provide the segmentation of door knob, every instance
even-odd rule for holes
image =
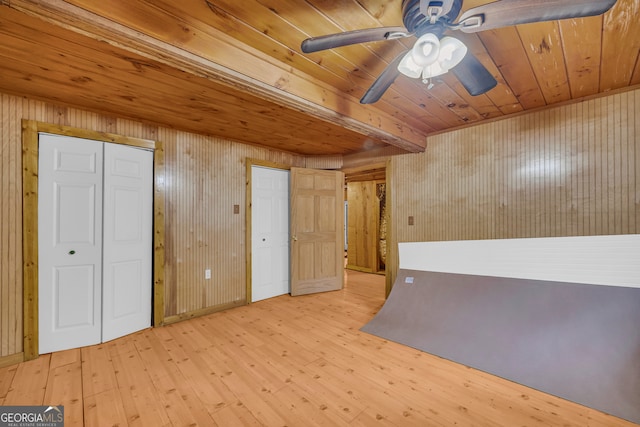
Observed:
[[[297,241],[297,239],[298,241],[297,236],[292,236],[292,240],[295,241]]]
[[[70,250],[69,253],[69,255],[73,255],[77,252],[74,250]]]

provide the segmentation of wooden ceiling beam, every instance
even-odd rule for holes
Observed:
[[[241,91],[343,127],[410,152],[424,151],[426,144],[426,135],[408,126],[396,118],[369,105],[364,107],[354,97],[339,92],[335,89],[266,55],[211,27],[203,28],[202,23],[184,21],[159,9],[153,8],[146,2],[133,3],[128,0],[116,0],[105,3],[82,0],[11,0],[7,6],[100,41],[105,42],[192,74],[207,78]]]

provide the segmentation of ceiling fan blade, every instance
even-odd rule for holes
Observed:
[[[395,80],[400,73],[398,70],[398,65],[407,52],[406,51],[399,55],[391,62],[387,66],[363,96],[360,101],[361,104],[371,104],[377,102]]]
[[[404,27],[383,27],[376,28],[357,30],[334,34],[309,38],[304,40],[301,45],[302,52],[306,53],[310,53],[343,46],[368,42],[386,40],[407,37],[411,35]]]
[[[450,70],[473,97],[485,93],[493,88],[497,85],[497,81],[478,59],[474,55],[467,51],[467,53],[461,62]]]
[[[469,9],[460,16],[455,28],[467,33],[470,33],[514,25],[536,22],[601,15],[608,10],[615,4],[617,0],[501,0],[481,6]]]

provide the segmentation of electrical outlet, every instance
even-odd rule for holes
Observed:
[[[211,279],[211,271],[210,269],[206,269],[205,272],[205,279],[207,280]]]

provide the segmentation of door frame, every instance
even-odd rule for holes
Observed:
[[[246,269],[246,304],[252,304],[252,240],[253,236],[252,223],[252,166],[291,171],[291,166],[257,159],[247,158],[245,163],[246,169],[246,182],[245,217],[246,231],[245,235]]]
[[[395,233],[394,224],[392,220],[392,198],[393,196],[392,187],[394,172],[392,157],[388,157],[385,161],[368,164],[356,167],[341,169],[345,176],[345,182],[349,181],[349,175],[355,175],[368,174],[371,170],[384,169],[385,193],[386,204],[385,217],[387,225],[387,250],[384,275],[385,275],[385,298],[389,296],[397,273],[399,263],[397,245],[395,238]],[[369,180],[375,181],[374,178]]]
[[[164,242],[165,238],[164,221],[164,174],[164,151],[162,142],[58,125],[23,119],[22,123],[23,211],[23,237],[22,241],[23,263],[23,360],[31,360],[39,357],[38,341],[39,337],[38,324],[38,133],[47,133],[126,145],[154,150],[153,195],[153,241],[152,326],[164,325]]]

